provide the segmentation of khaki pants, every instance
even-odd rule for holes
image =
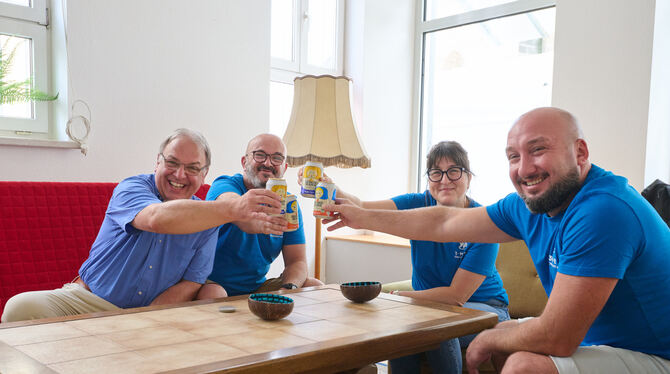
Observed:
[[[62,288],[48,291],[35,291],[22,293],[14,296],[7,301],[1,319],[2,323],[34,319],[65,316],[104,311],[121,309],[109,302],[97,296],[79,284],[75,283],[67,283]]]

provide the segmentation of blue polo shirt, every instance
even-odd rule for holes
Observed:
[[[457,243],[453,242],[441,243],[429,241],[411,240],[412,278],[412,286],[414,290],[424,290],[444,286],[450,286],[456,271],[460,268],[486,277],[480,286],[473,294],[468,301],[473,302],[484,302],[495,299],[507,305],[509,301],[501,279],[495,266],[495,262],[499,248],[499,244],[481,243]],[[427,189],[422,193],[411,193],[391,198],[398,210],[402,210],[433,206],[438,204]],[[470,207],[481,206],[470,198]]]
[[[93,293],[121,308],[139,307],[148,305],[160,294],[183,279],[198,283],[204,283],[212,268],[218,227],[191,234],[159,234],[136,229],[131,223],[137,214],[149,205],[162,202],[153,174],[144,174],[125,179],[115,188],[98,235],[92,246],[88,259],[84,262],[79,270],[80,277],[89,287]],[[200,200],[193,195],[192,200]]]
[[[299,219],[299,228],[292,232],[284,232],[282,236],[262,234],[248,234],[241,230],[233,223],[223,224],[220,229],[213,269],[209,279],[223,286],[230,296],[252,293],[266,281],[266,276],[272,262],[277,258],[284,246],[296,244],[305,244],[302,215],[299,207],[298,215]],[[212,184],[207,195],[207,200],[216,200],[221,193],[233,192],[241,196],[248,191],[244,184],[242,175],[238,173],[233,176],[220,176]]]
[[[551,293],[557,273],[575,276],[616,278],[618,281],[608,300],[586,334],[581,345],[607,345],[655,355],[670,359],[670,244],[670,230],[650,204],[622,178],[593,165],[582,186],[565,211],[553,217],[542,214],[532,214],[515,192],[486,209],[494,224],[507,234],[525,241],[547,295]]]

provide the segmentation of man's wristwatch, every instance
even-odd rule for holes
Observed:
[[[297,289],[298,287],[298,286],[292,283],[286,283],[281,285],[281,288],[290,289],[288,290]]]

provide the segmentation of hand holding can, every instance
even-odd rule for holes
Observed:
[[[313,215],[318,218],[329,218],[333,217],[335,213],[324,209],[324,206],[328,204],[334,204],[336,197],[336,187],[334,183],[323,182],[319,182],[316,187],[315,192],[315,199],[314,206]]]
[[[286,205],[287,185],[285,180],[281,178],[269,178],[265,188],[275,193],[280,197],[281,203],[281,214],[273,214],[279,216],[284,215],[286,210]]]

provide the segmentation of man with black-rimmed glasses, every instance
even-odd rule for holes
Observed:
[[[204,182],[211,159],[210,147],[199,132],[187,129],[178,129],[161,143],[154,173],[137,175],[123,180],[115,189],[111,198],[100,230],[87,259],[80,268],[76,278],[59,289],[18,294],[7,301],[2,318],[2,322],[72,315],[119,309],[180,302],[206,298],[200,292],[212,268],[218,228],[222,223],[255,221],[260,231],[280,235],[285,224],[282,219],[269,216],[280,212],[280,201],[277,195],[269,191],[261,190],[234,201],[202,201],[194,195]]]
[[[252,221],[227,223],[220,228],[213,270],[201,293],[209,298],[278,290],[281,288],[290,289],[324,284],[317,279],[309,277],[305,252],[305,240],[301,212],[299,211],[300,226],[296,231],[283,233],[283,235],[269,235],[262,232],[262,223]],[[279,137],[269,134],[261,134],[251,139],[241,160],[244,174],[226,175],[218,177],[213,183],[207,195],[207,200],[223,201],[236,201],[255,191],[264,190],[269,178],[282,178],[287,167],[285,160],[286,148],[283,142]],[[272,262],[282,253],[285,269],[279,278],[265,279]]]

